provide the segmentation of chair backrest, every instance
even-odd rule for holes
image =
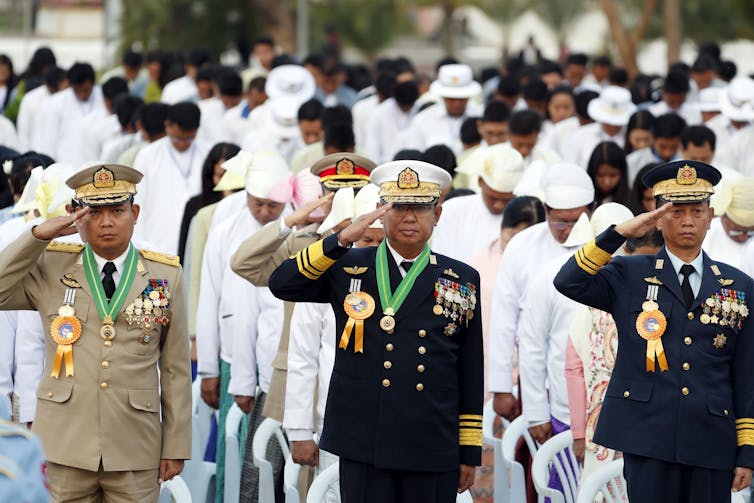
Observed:
[[[506,478],[506,482],[509,486],[509,498],[501,501],[519,502],[526,501],[526,483],[524,467],[519,462],[515,460],[516,449],[519,441],[523,438],[532,456],[536,453],[538,446],[531,436],[528,431],[528,423],[523,416],[520,416],[508,424],[504,432],[499,449],[505,468],[504,474]],[[497,495],[497,489],[495,489],[495,501],[498,502]],[[497,474],[494,481],[497,485]],[[543,497],[539,499],[543,502]]]
[[[306,503],[322,503],[326,496],[330,487],[339,482],[339,462],[336,462],[320,472],[314,479],[307,494]]]
[[[471,490],[467,490],[457,496],[456,503],[473,503],[473,498],[470,491]]]
[[[488,445],[493,447],[494,451],[493,480],[493,501],[496,503],[501,503],[510,501],[510,480],[508,476],[508,469],[502,456],[502,451],[500,446],[502,439],[494,437],[494,425],[497,415],[493,409],[493,400],[488,400],[483,409],[482,431],[484,444]],[[505,418],[501,418],[504,427],[506,431],[510,424]]]
[[[179,474],[172,479],[162,483],[160,489],[160,502],[164,501],[178,503],[192,503],[192,497],[186,483]]]
[[[628,499],[625,481],[622,476],[624,463],[621,457],[603,465],[596,469],[587,477],[582,480],[579,487],[577,503],[592,503],[598,494],[602,494],[602,500],[606,503],[623,503],[628,501]]]
[[[581,468],[571,449],[573,441],[572,434],[570,430],[556,435],[540,446],[535,455],[532,464],[532,480],[539,496],[549,497],[552,503],[575,503]],[[551,467],[554,468],[563,486],[563,492],[548,487]]]
[[[267,446],[274,435],[280,445],[285,459],[290,455],[289,447],[282,430],[282,423],[270,418],[265,418],[259,426],[253,438],[252,446],[253,460],[254,464],[259,470],[259,494],[258,498],[260,502],[275,501],[275,496],[274,477],[272,464],[266,458]]]
[[[245,413],[239,408],[237,404],[233,403],[227,414],[225,428],[225,459],[217,462],[224,462],[225,470],[224,489],[225,501],[234,502],[239,500],[240,492],[241,466],[241,449],[238,436],[240,427]]]
[[[731,492],[731,503],[745,503],[749,500],[747,496],[750,495],[750,489],[749,488],[736,492]]]
[[[208,494],[212,489],[212,498],[214,502],[214,489],[215,463],[204,461],[204,453],[208,441],[211,419],[213,412],[201,399],[200,386],[200,378],[192,383],[192,444],[191,459],[186,461],[182,474],[191,494],[193,500],[199,503],[206,503]]]
[[[293,461],[290,454],[286,459],[284,470],[284,483],[285,503],[300,503],[300,498],[298,490],[298,479],[301,467],[301,466]]]

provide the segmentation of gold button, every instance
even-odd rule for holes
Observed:
[[[627,398],[630,396],[630,393],[627,389],[626,391],[624,391],[623,395],[626,399]]]
[[[104,341],[104,346],[107,347],[111,347],[112,345],[112,341],[108,340],[106,341]]]
[[[420,346],[418,349],[418,353],[422,355],[424,355],[426,352],[426,348],[424,346]]]
[[[388,379],[383,379],[382,383],[383,387],[389,387],[390,385],[390,380]]]
[[[692,344],[692,338],[688,336],[684,338],[684,342],[687,346]]]
[[[106,382],[102,382],[100,385],[101,389],[105,390],[106,389],[108,388],[108,383]]]
[[[693,312],[689,312],[688,311],[687,316],[689,320],[693,320],[694,319],[694,315]]]
[[[389,361],[385,361],[383,365],[385,369],[390,369],[392,367],[392,363]]]
[[[386,345],[386,349],[388,352],[392,352],[394,348],[393,344],[389,343]]]
[[[146,402],[145,406],[147,407],[145,408],[151,408],[151,404],[150,402]]]
[[[104,369],[108,369],[110,365],[109,362],[110,361],[104,361],[101,363],[101,367]]]
[[[48,392],[47,396],[49,397],[47,398],[52,398],[53,396],[53,392]]]
[[[423,391],[424,387],[422,383],[418,383],[416,386],[416,390],[420,392]]]
[[[690,364],[688,362],[684,362],[682,366],[683,370],[688,371],[690,368]]]
[[[427,334],[426,330],[422,329],[418,332],[419,337],[425,337]]]
[[[727,416],[729,415],[729,413],[728,409],[724,409],[723,412],[724,415]]]
[[[689,395],[689,389],[687,387],[683,387],[681,390],[681,393],[685,396]]]
[[[417,370],[419,373],[423,373],[425,369],[425,366],[420,364],[420,365],[417,366]]]

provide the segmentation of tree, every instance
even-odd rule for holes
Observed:
[[[584,11],[589,3],[588,0],[531,0],[530,4],[540,17],[542,17],[555,30],[558,41],[560,47],[564,47],[566,43],[567,30],[576,18],[580,16]]]
[[[664,5],[663,22],[665,39],[667,44],[667,58],[668,64],[678,61],[680,58],[680,52],[683,34],[683,17],[680,0],[664,0]]]
[[[608,21],[612,38],[615,43],[622,61],[625,68],[631,78],[635,77],[639,72],[637,61],[637,51],[639,43],[643,38],[647,31],[653,14],[656,8],[657,0],[643,0],[643,2],[640,19],[630,33],[627,33],[627,29],[621,20],[625,18],[620,11],[618,3],[614,0],[600,0],[600,5]]]

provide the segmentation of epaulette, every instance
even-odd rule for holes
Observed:
[[[32,438],[32,433],[27,429],[15,423],[10,422],[5,420],[0,420],[0,437],[21,437],[29,439]]]
[[[72,243],[68,243],[56,241],[52,241],[46,246],[46,251],[60,252],[73,253],[80,253],[84,248],[84,244]]]
[[[158,252],[147,250],[140,250],[140,252],[145,259],[161,263],[175,267],[180,267],[180,260],[178,256],[166,254]]]

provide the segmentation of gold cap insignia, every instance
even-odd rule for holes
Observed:
[[[677,174],[676,178],[676,182],[680,185],[694,185],[697,181],[697,174],[696,169],[687,165],[682,166],[684,167],[679,168]]]
[[[337,162],[335,166],[336,168],[336,173],[339,175],[350,175],[354,174],[354,164],[350,159],[344,158]]]
[[[417,189],[420,185],[419,176],[417,172],[407,166],[403,171],[400,172],[398,176],[397,187],[400,189]]]
[[[114,175],[112,171],[103,166],[95,172],[93,176],[93,184],[95,188],[106,188],[113,187],[115,183]]]

